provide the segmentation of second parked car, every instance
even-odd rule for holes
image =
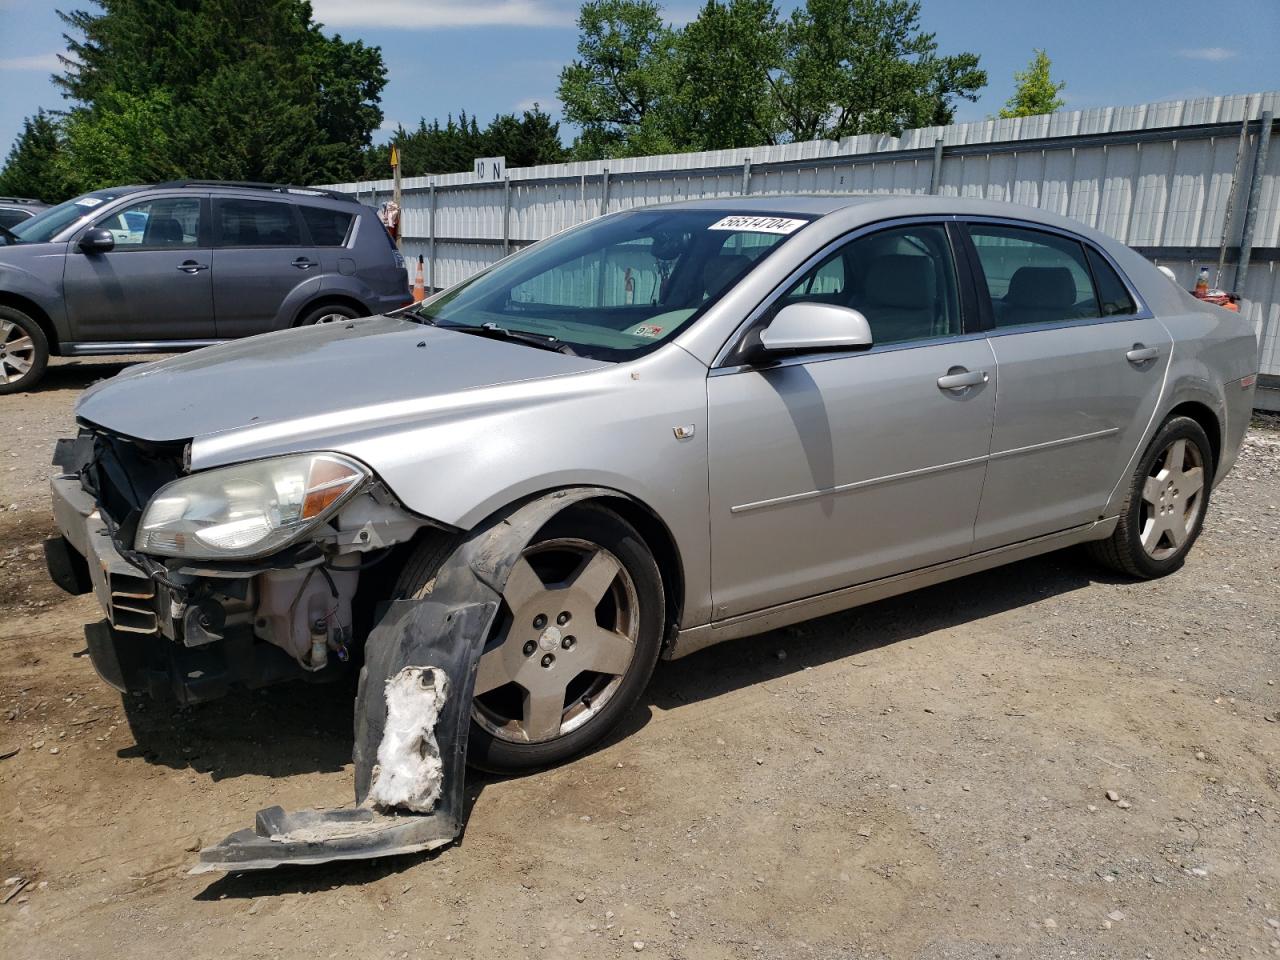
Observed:
[[[176,352],[273,330],[383,313],[408,303],[410,296],[404,262],[373,210],[339,193],[275,185],[182,181],[150,186],[125,186],[95,191],[46,210],[0,233],[0,394],[31,388],[42,376],[49,356]]]

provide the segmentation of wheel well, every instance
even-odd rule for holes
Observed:
[[[636,529],[653,555],[662,580],[666,604],[667,632],[679,624],[684,602],[684,575],[680,556],[673,537],[664,522],[647,507],[637,501],[622,496],[596,498],[582,503],[600,503],[621,517]]]
[[[56,330],[49,316],[34,302],[15,294],[0,291],[0,305],[8,306],[28,314],[39,324],[48,341],[51,354],[58,355],[58,338]]]
[[[331,306],[344,306],[358,311],[358,316],[370,316],[368,307],[354,297],[337,295],[328,295],[319,297],[306,303],[296,314],[293,321],[293,326],[298,326],[305,315],[320,307]]]
[[[1169,418],[1177,416],[1184,416],[1194,420],[1202,427],[1209,439],[1215,472],[1220,461],[1221,445],[1221,426],[1215,414],[1207,405],[1194,401],[1189,401],[1178,405],[1169,412]]]

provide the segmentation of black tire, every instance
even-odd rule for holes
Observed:
[[[46,335],[38,323],[26,313],[12,307],[0,305],[0,395],[30,390],[44,375],[49,359],[49,345]],[[21,353],[15,352],[14,343],[21,343]]]
[[[655,560],[639,534],[627,522],[601,505],[580,504],[566,509],[546,524],[529,546],[565,538],[586,541],[612,553],[630,576],[638,601],[638,621],[634,654],[615,692],[594,716],[570,732],[544,742],[515,742],[498,738],[477,722],[474,708],[469,735],[468,764],[474,768],[497,773],[525,772],[557,764],[585,750],[606,735],[632,708],[649,682],[660,652],[665,622],[664,590]],[[405,565],[395,589],[395,597],[420,598],[429,594],[439,567],[460,541],[442,537],[428,539],[418,546]]]
[[[337,322],[369,316],[368,312],[343,304],[329,304],[315,307],[302,314],[298,321],[297,326],[310,326],[325,322]]]
[[[1091,555],[1096,561],[1113,570],[1138,579],[1153,579],[1173,573],[1182,566],[1188,553],[1200,535],[1207,510],[1215,464],[1210,441],[1201,425],[1189,417],[1177,416],[1169,419],[1162,425],[1139,461],[1130,482],[1117,527],[1109,538],[1089,545]],[[1198,500],[1189,507],[1194,511],[1185,540],[1178,547],[1164,546],[1167,555],[1156,557],[1143,545],[1142,536],[1151,508],[1144,499],[1143,492],[1149,479],[1153,477],[1170,447],[1181,439],[1194,449],[1203,475]]]

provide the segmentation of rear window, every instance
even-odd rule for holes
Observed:
[[[221,245],[225,247],[292,246],[300,245],[301,239],[298,224],[294,217],[292,205],[280,202],[252,200],[224,199],[216,202],[218,209],[217,220]]]
[[[340,246],[344,245],[354,217],[353,213],[303,205],[299,208],[310,235],[312,244],[316,246]]]

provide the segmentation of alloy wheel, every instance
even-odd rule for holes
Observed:
[[[0,384],[14,383],[24,377],[32,368],[35,362],[36,348],[32,339],[22,327],[10,321],[0,319]]]
[[[479,661],[472,718],[496,739],[517,743],[545,742],[568,734],[596,716],[615,695],[634,658],[639,626],[639,601],[631,574],[610,551],[586,540],[563,538],[540,542],[527,548],[513,568],[503,591],[503,615],[495,636]]]
[[[1201,512],[1205,482],[1204,457],[1198,446],[1183,437],[1171,442],[1155,461],[1151,472],[1143,486],[1140,522],[1140,541],[1145,552],[1154,560],[1165,560],[1179,551],[1194,531]]]

